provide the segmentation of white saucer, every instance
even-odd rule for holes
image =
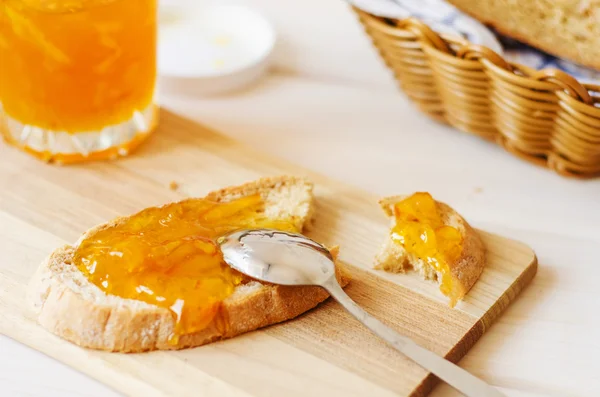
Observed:
[[[223,93],[239,89],[261,77],[268,68],[276,39],[274,30],[268,21],[256,11],[240,5],[219,5],[215,4],[202,6],[192,5],[185,6],[162,4],[159,11],[158,65],[161,89],[183,91],[189,94],[209,95]]]

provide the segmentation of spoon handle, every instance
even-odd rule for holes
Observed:
[[[345,309],[374,333],[382,338],[400,352],[447,383],[454,388],[468,397],[506,397],[494,388],[453,363],[418,345],[411,339],[401,335],[366,312],[347,295],[333,276],[322,285]]]

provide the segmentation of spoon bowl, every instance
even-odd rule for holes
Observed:
[[[218,240],[225,262],[234,269],[253,278],[275,284],[288,285],[321,285],[335,275],[335,265],[329,251],[320,244],[302,235],[269,229],[260,229],[256,230],[242,230],[222,237]]]

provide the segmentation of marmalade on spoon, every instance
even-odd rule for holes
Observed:
[[[258,228],[269,228],[299,233],[291,219],[271,219],[264,214],[264,203],[260,195],[256,194],[226,203],[220,203],[205,199],[191,199],[159,207],[149,208],[114,223],[82,240],[76,248],[74,263],[90,281],[106,293],[129,299],[139,300],[170,310],[175,320],[174,332],[171,337],[171,342],[176,344],[179,336],[200,331],[215,321],[216,326],[223,326],[217,319],[221,303],[245,280],[245,276],[226,265],[216,242],[217,238],[234,230]]]
[[[396,203],[393,208],[395,223],[391,233],[392,239],[399,244],[409,253],[424,261],[427,265],[432,266],[441,277],[440,284],[440,291],[445,295],[450,297],[452,307],[456,302],[457,298],[453,290],[453,282],[450,270],[450,264],[454,263],[460,257],[463,247],[463,237],[459,230],[443,223],[437,204],[429,193],[418,192]]]

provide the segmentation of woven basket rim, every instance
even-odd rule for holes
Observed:
[[[447,43],[442,48],[451,48],[451,44],[458,44],[472,48],[476,48],[481,52],[480,56],[484,58],[481,62],[487,62],[486,66],[496,71],[502,76],[515,82],[536,85],[535,89],[556,91],[556,85],[574,89],[569,96],[579,99],[575,94],[591,91],[600,93],[600,85],[580,82],[577,78],[566,72],[553,68],[534,69],[528,66],[515,62],[508,61],[502,56],[486,46],[472,44],[467,40],[455,35],[439,34],[428,27],[426,23],[414,17],[399,19],[387,18],[375,15],[356,7],[352,6],[358,14],[368,15],[371,19],[367,22],[376,21],[379,29],[387,31],[394,36],[398,36],[397,29],[410,26],[412,31],[423,29],[418,34],[428,38],[437,37],[434,41],[441,40]],[[443,57],[449,62],[457,62],[469,60],[463,53],[459,59],[453,51],[442,51],[439,46],[432,45],[429,41],[421,43],[430,45],[423,50],[430,51],[435,56]],[[596,116],[600,116],[600,108],[593,105],[594,101],[590,100],[584,101],[576,101],[582,112],[584,108],[597,112]],[[494,58],[501,59],[504,64],[509,65],[511,69],[500,67],[497,62],[491,61],[487,58]],[[395,26],[389,25],[386,21],[395,21]],[[514,72],[525,72],[524,77]],[[478,61],[473,61],[475,66]]]

